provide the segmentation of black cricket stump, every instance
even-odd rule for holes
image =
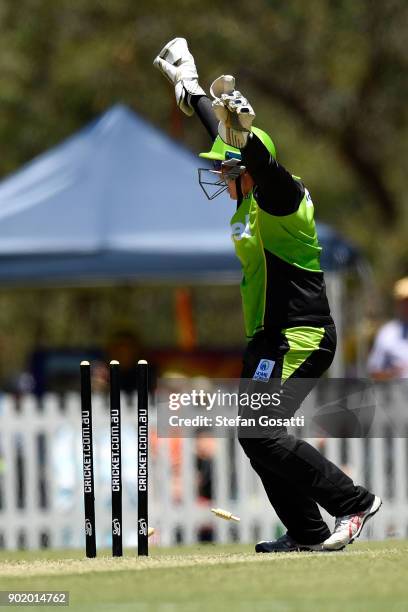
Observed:
[[[138,422],[138,455],[137,459],[138,463],[137,472],[138,502],[138,556],[148,556],[148,362],[141,359],[138,363]]]
[[[95,509],[94,482],[93,445],[92,415],[91,396],[91,380],[90,365],[88,361],[82,361],[80,365],[81,381],[81,409],[82,431],[83,470],[84,492],[85,527],[86,549],[86,557],[91,558],[96,557]]]
[[[121,461],[121,414],[120,391],[120,377],[119,362],[115,360],[110,362],[110,429],[111,451],[111,491],[112,513],[112,556],[119,557],[123,555],[123,546],[122,541],[123,537],[122,520],[122,484]]]

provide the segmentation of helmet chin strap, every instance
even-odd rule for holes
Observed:
[[[241,186],[241,176],[238,176],[235,181],[237,196],[237,207],[240,205],[243,199],[243,194]]]

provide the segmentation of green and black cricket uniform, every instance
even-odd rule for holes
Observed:
[[[301,181],[290,174],[272,157],[259,139],[251,133],[246,147],[241,150],[242,161],[255,182],[254,190],[246,197],[240,197],[231,222],[232,239],[243,271],[241,290],[246,332],[249,342],[243,358],[241,393],[261,393],[265,391],[265,382],[278,383],[280,392],[280,406],[268,408],[268,416],[278,418],[291,418],[303,400],[332,362],[336,346],[336,332],[327,300],[323,273],[320,267],[320,247],[315,228],[313,203],[309,193]],[[317,544],[329,537],[330,532],[319,511],[317,502],[334,516],[341,516],[364,510],[372,504],[373,495],[363,488],[354,485],[351,479],[309,444],[288,434],[285,427],[275,427],[252,434],[243,427],[239,432],[239,440],[252,465],[261,478],[270,501],[292,538],[301,544]],[[202,98],[195,106],[198,115],[212,136],[216,136],[216,125],[206,98]],[[249,408],[241,408],[241,416],[250,418]]]

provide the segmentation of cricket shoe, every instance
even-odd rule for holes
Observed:
[[[256,553],[270,553],[289,552],[312,551],[319,551],[323,552],[323,543],[310,545],[302,544],[298,543],[286,533],[276,540],[274,541],[262,541],[256,544],[255,549]]]
[[[373,503],[366,511],[340,517],[337,517],[335,523],[335,528],[331,536],[323,542],[323,546],[324,550],[338,550],[353,542],[360,534],[367,520],[376,514],[382,505],[382,500],[377,496],[375,496]]]

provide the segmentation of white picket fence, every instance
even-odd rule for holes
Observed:
[[[32,396],[24,396],[17,404],[11,396],[0,396],[0,546],[4,548],[79,547],[84,545],[83,521],[82,459],[79,395],[71,394],[62,399],[51,395],[44,397],[40,408]],[[282,532],[282,526],[271,508],[261,485],[235,438],[214,439],[215,450],[211,462],[213,497],[211,501],[197,498],[196,439],[162,439],[155,437],[155,407],[151,406],[151,438],[149,462],[149,524],[157,530],[152,539],[155,544],[194,543],[206,529],[217,542],[252,542],[260,538],[270,538]],[[367,486],[383,498],[384,506],[365,532],[365,538],[408,537],[408,447],[406,436],[401,438],[341,439],[309,440],[312,444],[324,445],[325,456],[346,469],[356,482]],[[110,456],[108,407],[106,398],[96,395],[93,399],[97,545],[110,546],[111,508],[110,503]],[[136,484],[136,412],[134,400],[128,402],[124,396],[122,409],[123,491],[123,529],[125,546],[136,546],[137,497]],[[241,518],[240,523],[231,523],[215,518],[209,510],[215,506],[230,510]],[[323,512],[330,526],[334,520]],[[400,409],[404,398],[399,396]]]

